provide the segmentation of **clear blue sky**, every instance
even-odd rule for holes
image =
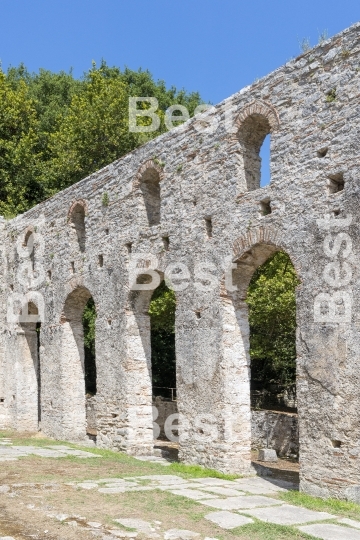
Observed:
[[[360,20],[360,0],[206,0],[181,0],[177,2],[164,0],[3,0],[0,5],[0,57],[3,69],[24,62],[30,71],[36,71],[41,67],[55,71],[73,68],[75,76],[79,76],[90,67],[92,59],[99,63],[102,57],[111,65],[136,69],[140,67],[149,69],[156,79],[164,79],[167,84],[199,91],[204,100],[217,103],[300,53],[299,43],[304,36],[316,45],[320,33],[327,29],[329,37]]]

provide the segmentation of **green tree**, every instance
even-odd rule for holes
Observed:
[[[85,307],[82,320],[84,333],[85,371],[85,381],[86,393],[94,395],[96,392],[96,368],[95,345],[95,335],[96,313],[94,300],[90,297]]]
[[[38,121],[34,102],[29,95],[28,88],[22,80],[15,89],[0,70],[0,214],[10,217],[24,211],[38,201],[43,199],[45,194],[40,176],[41,171],[40,166],[42,156],[40,151],[38,133]]]
[[[6,75],[1,70],[0,93],[2,100],[0,107],[0,164],[1,168],[0,213],[9,217],[24,211],[60,190],[78,181],[165,131],[164,117],[166,108],[175,103],[186,105],[191,115],[201,100],[198,93],[191,93],[171,87],[167,89],[164,81],[155,81],[149,71],[133,71],[127,68],[123,71],[116,67],[110,67],[103,61],[98,69],[95,65],[79,80],[74,78],[72,73],[56,73],[41,69],[36,73],[29,73],[24,65],[9,69]],[[157,97],[159,104],[160,129],[152,133],[128,133],[128,104],[130,96],[144,96]],[[149,119],[139,118],[139,123],[146,125]],[[149,106],[144,103],[143,108]]]
[[[118,78],[110,78],[104,77],[100,70],[93,69],[90,73],[80,92],[74,95],[67,112],[59,126],[58,130],[51,134],[49,146],[52,157],[46,162],[45,173],[49,183],[49,194],[54,193],[78,181],[86,176],[110,163],[135,148],[138,142],[135,134],[129,132],[128,125],[128,90],[125,84]]]
[[[151,320],[152,381],[154,387],[159,387],[176,388],[176,365],[175,342],[175,318],[176,302],[174,290],[169,289],[163,281],[154,292],[150,303],[149,312]],[[154,393],[164,395],[163,391],[158,392],[155,388]]]
[[[299,281],[290,259],[285,252],[277,252],[255,271],[250,283],[246,300],[249,307],[250,341],[250,350],[252,377],[255,381],[261,381],[265,388],[272,383],[283,385],[294,385],[296,378],[296,349],[295,344],[296,322],[296,306],[295,289]]]
[[[20,64],[17,68],[9,68],[7,75],[7,79],[9,83],[14,89],[18,88],[21,83],[25,83],[28,89],[28,94],[32,98],[38,119],[38,127],[39,137],[42,153],[42,160],[45,161],[49,158],[49,135],[57,130],[61,121],[66,114],[71,103],[73,96],[80,92],[83,82],[74,78],[71,71],[69,74],[63,71],[55,73],[48,70],[40,69],[38,73],[30,74],[24,65]]]

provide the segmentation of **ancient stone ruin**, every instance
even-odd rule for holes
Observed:
[[[90,296],[96,305],[96,395],[89,406],[92,424],[96,423],[97,446],[140,456],[153,453],[153,432],[149,306],[152,290],[165,277],[173,283],[176,293],[177,400],[180,417],[180,459],[226,472],[249,473],[251,439],[249,333],[246,293],[253,271],[279,249],[289,254],[300,281],[297,291],[297,395],[299,419],[300,472],[301,490],[316,496],[332,496],[360,502],[360,342],[359,235],[360,55],[360,24],[356,25],[299,57],[222,102],[206,114],[192,119],[10,221],[1,220],[0,315],[0,426],[23,430],[41,430],[44,434],[61,440],[82,441],[86,438],[86,420],[82,312]],[[260,188],[260,148],[266,135],[271,134],[271,184]]]

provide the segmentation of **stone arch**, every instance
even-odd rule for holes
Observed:
[[[160,223],[161,213],[161,194],[160,185],[164,174],[162,168],[153,160],[149,160],[141,166],[136,176],[134,184],[134,189],[140,190],[142,197],[146,215],[146,219],[149,226],[157,225]]]
[[[66,298],[60,320],[61,326],[61,353],[60,357],[61,365],[61,379],[60,384],[64,405],[62,422],[64,433],[68,438],[76,440],[82,440],[86,438],[86,411],[85,388],[85,366],[84,335],[82,319],[83,314],[86,304],[92,295],[88,289],[84,286],[79,285],[73,288]]]
[[[243,461],[243,466],[246,471],[246,460],[250,466],[251,434],[251,412],[250,389],[251,377],[249,313],[246,298],[251,279],[256,269],[263,264],[276,252],[283,251],[289,255],[297,273],[299,266],[283,242],[279,231],[274,228],[266,227],[253,230],[235,240],[233,247],[233,261],[238,266],[232,270],[231,290],[224,277],[221,283],[220,292],[222,329],[222,355],[224,366],[227,370],[228,390],[225,394],[224,408],[232,413],[233,419],[233,425],[240,425],[241,429],[237,433],[233,433],[239,445],[240,451],[239,459]]]
[[[278,114],[275,108],[269,103],[259,100],[255,100],[249,104],[244,107],[236,118],[235,123],[236,132],[237,134],[242,125],[247,118],[253,115],[258,115],[263,117],[267,119],[271,132],[275,131],[280,127],[280,122]]]
[[[260,188],[261,174],[261,162],[260,151],[265,138],[279,127],[279,120],[275,109],[270,105],[264,102],[256,101],[244,107],[235,121],[236,133],[236,138],[240,146],[240,156],[242,162],[240,168],[240,185],[242,191],[250,191]]]
[[[76,200],[71,206],[68,213],[68,222],[71,228],[71,239],[73,244],[77,243],[81,252],[85,252],[86,233],[85,222],[85,218],[87,210],[87,206],[85,200]]]
[[[233,262],[237,262],[244,257],[248,257],[253,247],[260,245],[267,245],[272,246],[276,249],[273,251],[283,251],[289,254],[293,265],[300,280],[302,271],[300,261],[292,248],[292,246],[286,243],[282,234],[281,230],[271,226],[262,226],[252,229],[235,239],[233,243],[233,251],[232,258]]]

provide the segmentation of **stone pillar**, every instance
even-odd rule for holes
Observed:
[[[127,442],[127,451],[131,454],[152,454],[154,445],[152,414],[152,390],[151,367],[151,337],[150,318],[147,312],[127,312],[126,316],[127,320],[127,353],[126,366],[128,417]]]
[[[6,395],[6,382],[5,384],[6,372],[5,360],[4,349],[4,345],[2,340],[0,340],[0,428],[4,428],[8,427],[8,421],[9,423],[8,415]]]
[[[16,383],[16,392],[14,396],[16,413],[16,430],[37,431],[39,426],[38,422],[39,416],[38,406],[39,404],[38,400],[39,396],[38,391],[38,372],[39,368],[38,345],[36,325],[32,323],[24,323],[17,329],[16,342],[16,353],[14,371],[14,375]]]
[[[245,306],[237,312],[230,298],[224,297],[220,299],[211,298],[199,318],[196,312],[184,311],[178,305],[176,331],[177,375],[177,396],[180,419],[180,436],[179,457],[184,463],[196,464],[230,473],[250,473],[251,418],[250,413],[250,386],[249,373],[247,312]]]
[[[61,326],[61,378],[59,382],[59,392],[61,393],[63,402],[62,413],[62,431],[66,439],[75,440],[84,440],[86,437],[86,415],[85,392],[84,365],[84,337],[81,316],[79,320],[65,321]]]
[[[140,294],[131,304],[116,305],[116,317],[112,317],[110,324],[99,306],[96,327],[96,347],[97,381],[96,410],[97,420],[97,445],[102,448],[108,448],[126,452],[133,455],[148,455],[153,453],[154,442],[153,437],[152,408],[150,320],[146,306],[137,304],[136,299],[143,300]]]

